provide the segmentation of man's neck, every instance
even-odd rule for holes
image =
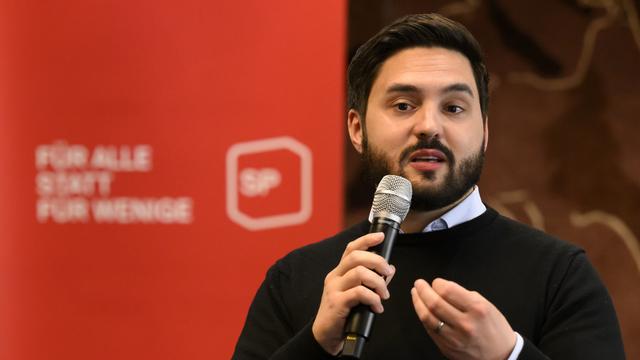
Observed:
[[[467,191],[464,195],[454,202],[444,207],[438,209],[427,211],[410,211],[404,221],[402,222],[401,227],[402,231],[406,233],[414,233],[424,231],[422,230],[433,221],[439,218],[450,210],[456,206],[471,194],[475,188],[475,186]]]

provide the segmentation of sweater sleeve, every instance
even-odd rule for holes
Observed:
[[[314,338],[311,329],[311,321],[301,329],[293,329],[289,311],[282,293],[283,283],[287,281],[287,276],[281,272],[277,264],[270,268],[264,281],[260,287],[250,307],[245,324],[235,348],[232,360],[246,360],[269,359],[273,360],[288,359],[304,359],[317,360],[334,359],[334,357],[324,351]]]
[[[546,316],[543,321],[539,341],[534,342],[526,338],[519,360],[536,359],[573,359],[577,360],[602,359],[612,360],[625,358],[618,322],[610,296],[593,267],[588,260],[583,251],[576,251],[562,267],[556,271],[550,280],[546,305]]]

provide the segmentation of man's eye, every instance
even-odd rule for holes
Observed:
[[[412,110],[413,108],[413,106],[407,103],[398,103],[394,105],[396,109],[403,112]]]
[[[457,105],[447,105],[445,108],[447,112],[456,114],[461,112],[465,110],[461,107]]]

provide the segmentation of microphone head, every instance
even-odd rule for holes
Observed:
[[[412,193],[412,186],[410,181],[400,176],[392,175],[386,175],[381,180],[375,192],[372,208],[372,214],[373,218],[385,218],[400,223],[404,220],[410,209]]]

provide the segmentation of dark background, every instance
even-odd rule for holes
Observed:
[[[349,54],[385,25],[404,15],[412,13],[438,12],[466,25],[483,46],[491,76],[490,133],[487,160],[480,185],[483,200],[503,214],[536,227],[585,248],[612,295],[618,314],[628,359],[640,359],[640,313],[636,309],[640,299],[640,157],[640,143],[637,139],[640,134],[640,26],[637,10],[640,6],[639,0],[599,0],[483,1],[351,0],[349,6]],[[345,172],[347,197],[345,223],[351,224],[361,220],[370,211],[371,191],[363,185],[360,158],[346,137]]]

